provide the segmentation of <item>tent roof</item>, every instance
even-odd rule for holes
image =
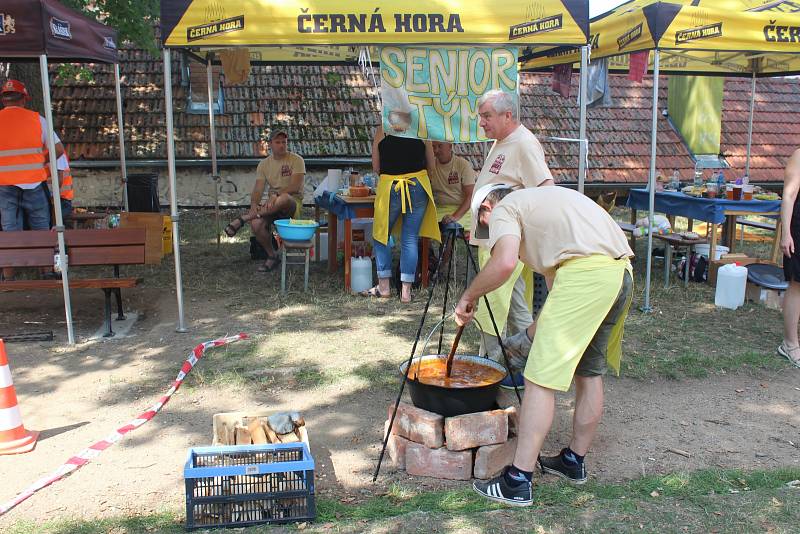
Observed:
[[[117,31],[90,19],[62,5],[55,0],[3,0],[0,10],[0,57],[11,58],[32,58],[46,53],[48,58],[70,61],[92,61],[114,63],[118,62],[117,49]]]
[[[611,57],[610,66],[612,70],[628,70],[628,53],[656,49],[662,51],[661,71],[667,73],[734,75],[750,76],[754,71],[758,77],[800,73],[800,2],[784,0],[673,0],[664,2],[655,0],[631,0],[590,21],[590,40],[593,58]],[[571,50],[553,48],[531,55],[522,67],[528,71],[560,63],[577,62],[579,58]]]
[[[500,10],[492,0],[427,0],[420,2],[405,0],[389,0],[363,8],[354,2],[330,0],[229,0],[223,4],[210,0],[161,0],[161,25],[164,47],[215,48],[237,46],[286,46],[418,44],[440,45],[455,44],[551,44],[579,46],[588,42],[588,0],[506,0]]]

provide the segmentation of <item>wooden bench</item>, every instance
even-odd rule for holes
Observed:
[[[105,297],[105,338],[114,335],[111,325],[111,293],[116,295],[118,320],[125,320],[122,305],[121,289],[136,287],[142,280],[138,278],[120,276],[119,265],[141,265],[145,263],[145,244],[146,230],[141,228],[107,230],[103,229],[65,230],[64,236],[70,276],[69,288],[95,288],[103,290]],[[0,267],[27,268],[45,268],[54,266],[54,255],[58,253],[57,233],[50,231],[21,231],[17,232],[0,232]],[[39,280],[8,280],[0,282],[0,291],[58,290],[62,288],[62,281],[58,279],[43,279]],[[76,278],[74,268],[83,266],[113,266],[113,276],[100,278]]]

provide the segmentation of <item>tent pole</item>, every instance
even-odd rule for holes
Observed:
[[[219,190],[219,182],[216,147],[215,126],[213,104],[213,89],[212,85],[213,79],[213,73],[212,56],[210,53],[207,58],[207,76],[208,98],[209,130],[210,128],[210,151],[212,166],[212,183],[214,187],[215,214],[217,249],[219,250],[221,240]]]
[[[746,159],[746,166],[745,175],[749,177],[750,175],[751,154],[752,138],[753,126],[756,85],[756,74],[754,70],[752,77],[751,86],[751,94],[749,115],[747,148]]]
[[[57,233],[58,251],[58,259],[56,263],[61,273],[68,338],[69,345],[75,344],[72,316],[68,274],[68,263],[66,253],[63,218],[60,201],[60,186],[57,168],[57,159],[55,147],[54,126],[52,112],[47,56],[43,53],[39,58],[45,116],[47,124],[46,141],[49,154],[49,166],[52,183],[52,194],[56,220],[55,229]]]
[[[123,187],[123,204],[125,212],[129,211],[128,188],[124,134],[123,113],[119,64],[115,62],[114,67],[117,113],[120,156],[121,176]]]
[[[578,191],[583,194],[584,192],[587,171],[588,141],[586,134],[587,113],[588,83],[588,65],[589,45],[581,47],[580,87],[579,92],[580,103],[579,136],[580,140],[578,180]]]
[[[651,146],[649,176],[648,183],[649,199],[647,252],[646,271],[645,294],[643,307],[641,308],[643,312],[648,313],[652,311],[650,300],[651,268],[652,262],[652,248],[653,236],[652,238],[655,197],[656,153],[657,141],[658,97],[660,57],[659,50],[655,48],[654,53],[653,82],[652,123],[651,128]]]
[[[187,332],[184,321],[184,314],[180,252],[179,219],[177,207],[175,153],[174,138],[171,63],[171,49],[165,48],[163,52],[164,86],[166,117],[168,169],[170,188],[170,209],[172,226],[176,284],[176,289],[178,312],[178,321],[177,332]]]

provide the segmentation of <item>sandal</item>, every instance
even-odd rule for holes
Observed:
[[[784,342],[778,347],[777,352],[778,354],[788,359],[795,367],[800,368],[800,355],[799,353],[797,359],[792,358],[792,352],[796,351],[800,353],[800,346],[790,347]]]
[[[379,292],[379,288],[377,285],[367,290],[362,291],[358,294],[365,297],[386,299],[391,298],[391,292],[387,294],[383,294]]]
[[[281,262],[280,257],[277,256],[273,257],[269,257],[262,265],[258,267],[257,271],[262,273],[266,273],[271,272],[275,270],[280,266]]]
[[[225,234],[229,237],[234,237],[239,230],[244,226],[245,222],[242,217],[238,217],[229,224],[225,226],[224,230]],[[239,221],[239,226],[237,227],[233,226],[233,222]]]

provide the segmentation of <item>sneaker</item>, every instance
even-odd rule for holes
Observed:
[[[506,467],[501,474],[494,478],[484,482],[477,480],[473,482],[473,489],[481,495],[493,501],[499,502],[511,506],[518,506],[520,507],[532,505],[532,484],[528,482],[523,483],[516,487],[512,488],[507,484],[504,476],[509,467]]]
[[[511,373],[506,375],[500,383],[501,388],[513,390],[515,383],[518,390],[522,390],[525,388],[523,375],[522,372],[517,372],[515,373]]]
[[[556,475],[568,480],[573,483],[578,484],[582,484],[586,482],[587,478],[585,463],[578,464],[574,464],[567,462],[563,459],[563,455],[566,449],[562,449],[561,453],[555,456],[549,457],[540,456],[538,460],[540,468],[543,473],[548,473]]]

